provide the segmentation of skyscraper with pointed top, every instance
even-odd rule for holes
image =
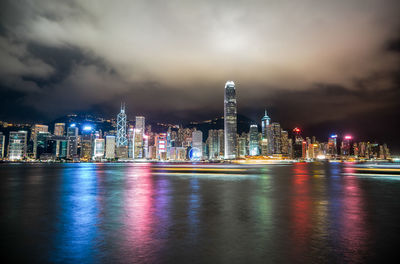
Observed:
[[[125,103],[121,103],[121,108],[120,112],[117,116],[117,139],[116,143],[117,147],[123,146],[127,146],[128,145],[127,136],[127,116],[125,112]]]
[[[237,123],[237,105],[236,96],[235,85],[233,81],[227,81],[225,85],[224,102],[224,146],[225,144],[224,151],[225,149],[224,156],[225,159],[236,159],[236,145]]]
[[[263,139],[267,139],[267,130],[268,124],[269,126],[271,122],[271,118],[267,115],[267,111],[265,108],[265,114],[263,118],[261,119],[262,131],[262,135]]]

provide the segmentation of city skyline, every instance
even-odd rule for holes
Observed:
[[[96,121],[85,118],[82,123],[76,115],[72,115],[67,122],[54,122],[53,134],[49,132],[48,125],[36,124],[18,129],[12,129],[16,125],[0,122],[3,128],[11,127],[7,140],[8,146],[5,152],[6,135],[0,132],[0,159],[6,161],[45,161],[79,162],[154,161],[188,161],[195,162],[206,161],[241,160],[238,162],[303,161],[312,161],[321,160],[337,162],[342,161],[370,161],[374,160],[387,161],[393,159],[386,143],[381,144],[373,141],[357,141],[351,134],[347,134],[338,142],[338,134],[331,134],[328,141],[321,142],[314,136],[303,136],[300,128],[296,127],[291,133],[284,129],[279,122],[270,118],[265,108],[264,115],[261,119],[261,132],[254,121],[247,124],[248,130],[239,132],[238,127],[236,84],[232,80],[225,82],[223,108],[224,106],[223,129],[217,129],[210,127],[204,131],[208,136],[204,142],[202,129],[171,125],[166,125],[161,133],[153,133],[151,125],[146,125],[145,116],[135,116],[135,122],[134,126],[128,122],[125,103],[121,102],[120,110],[115,119],[109,120],[102,119],[101,123],[108,123],[108,129],[95,125]],[[217,123],[210,119],[207,123]]]

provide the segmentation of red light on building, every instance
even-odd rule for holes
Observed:
[[[296,134],[300,133],[301,130],[300,129],[296,127],[296,128],[293,129],[293,132],[298,133]]]
[[[352,138],[352,136],[348,135],[347,135],[343,138],[346,140],[351,140]]]

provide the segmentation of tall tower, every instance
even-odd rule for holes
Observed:
[[[255,156],[259,155],[258,146],[258,127],[256,124],[252,124],[251,126],[250,124],[249,137],[249,155],[251,156]]]
[[[127,136],[127,128],[126,130],[127,122],[127,116],[125,112],[125,105],[126,104],[122,103],[120,112],[117,116],[117,142],[116,140],[117,147],[123,146],[127,146],[128,145]]]
[[[134,158],[143,158],[144,150],[143,152],[144,143],[143,139],[145,130],[145,117],[141,116],[136,116],[135,128],[134,133],[134,139],[135,137],[134,144]]]
[[[224,146],[225,144],[224,153],[224,159],[236,159],[236,145],[237,123],[237,105],[236,96],[235,85],[233,81],[227,81],[225,85],[224,104]]]
[[[265,114],[263,118],[261,119],[262,131],[262,137],[263,139],[267,139],[268,137],[267,132],[267,128],[269,124],[270,126],[271,118],[267,115],[267,111],[265,109]]]

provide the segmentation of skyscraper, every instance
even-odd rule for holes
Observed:
[[[271,124],[271,118],[267,115],[267,111],[265,109],[265,114],[263,118],[261,119],[262,133],[262,143],[263,141],[262,155],[270,155],[274,154],[274,138],[273,127]]]
[[[9,135],[8,156],[9,160],[13,161],[16,160],[21,160],[26,157],[27,145],[27,131],[11,131]]]
[[[106,136],[106,151],[105,155],[106,159],[114,159],[115,157],[115,147],[116,143],[115,136],[108,135],[110,136]]]
[[[4,152],[5,136],[1,131],[0,134],[0,159],[3,159],[4,157]]]
[[[203,134],[201,131],[197,130],[192,132],[192,148],[196,148],[198,150],[198,154],[201,159],[202,156],[203,144],[202,140]]]
[[[125,104],[121,104],[121,108],[120,112],[117,116],[117,142],[116,140],[117,147],[123,146],[127,146],[128,145],[127,136],[127,116],[125,112]]]
[[[255,156],[259,155],[259,151],[258,146],[259,145],[258,138],[258,126],[255,124],[251,125],[250,124],[249,137],[249,155],[251,156]]]
[[[145,117],[141,116],[136,116],[136,118],[134,134],[135,139],[134,140],[134,158],[142,158],[144,157],[143,152],[144,154],[143,147],[144,143],[143,140],[145,129]]]
[[[267,139],[268,138],[267,133],[267,128],[269,124],[270,126],[271,118],[267,115],[267,111],[265,109],[265,114],[263,118],[261,119],[262,133],[262,137],[263,139]]]
[[[65,123],[55,123],[54,128],[54,135],[58,136],[62,136],[64,135],[65,127]]]
[[[94,145],[93,156],[93,160],[97,160],[102,158],[104,157],[105,149],[105,140],[100,138],[96,138],[95,140],[94,138]]]
[[[31,140],[34,141],[35,139],[35,135],[40,132],[48,132],[48,127],[47,125],[35,124],[32,129],[31,134]]]
[[[287,131],[281,130],[281,154],[286,155],[284,156],[288,156],[289,152],[289,148],[288,133]]]
[[[279,123],[275,122],[270,125],[272,129],[272,136],[273,150],[273,154],[281,154],[281,128]],[[271,142],[270,140],[269,142]]]
[[[224,143],[225,147],[224,149],[225,153],[224,158],[227,159],[236,159],[236,145],[237,123],[237,105],[236,96],[235,85],[233,81],[227,81],[225,85],[224,102]]]

